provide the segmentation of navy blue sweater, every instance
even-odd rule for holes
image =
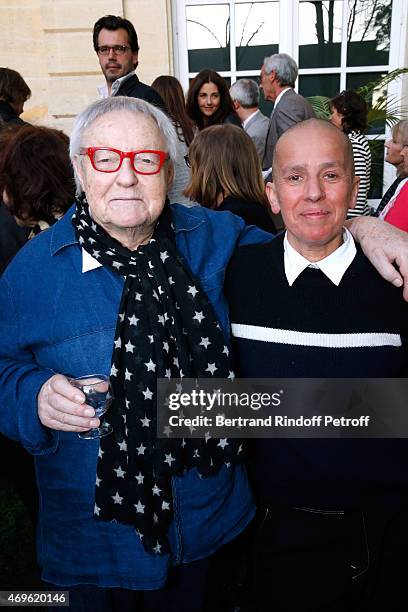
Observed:
[[[382,279],[359,249],[354,260],[337,288],[319,269],[307,268],[290,287],[285,276],[283,261],[283,235],[270,243],[239,248],[227,271],[226,290],[232,324],[238,324],[283,330],[331,334],[370,334],[389,333],[401,338],[401,346],[367,346],[340,348],[325,348],[233,337],[237,376],[253,378],[295,377],[405,377],[408,371],[407,352],[408,306],[402,299],[402,292]],[[404,439],[266,439],[254,441],[251,467],[257,484],[262,503],[332,509],[379,507],[393,505],[408,496],[408,442]]]

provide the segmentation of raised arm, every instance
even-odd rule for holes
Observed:
[[[353,235],[357,242],[359,242],[365,254],[384,279],[398,287],[404,286],[404,299],[408,302],[408,233],[402,231],[394,227],[387,223],[372,217],[357,217],[347,221],[346,225]]]

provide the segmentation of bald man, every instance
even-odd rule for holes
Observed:
[[[226,281],[226,293],[229,305],[238,376],[253,378],[407,377],[408,372],[407,346],[408,312],[401,290],[384,282],[363,254],[344,225],[348,209],[354,206],[358,189],[350,142],[341,132],[326,122],[311,118],[287,130],[277,142],[273,163],[274,183],[266,186],[272,212],[282,212],[287,231],[271,243],[239,248],[230,265]],[[358,610],[394,610],[405,592],[408,570],[405,555],[408,543],[407,511],[408,471],[408,446],[404,439],[287,439],[255,440],[251,465],[260,507],[261,524],[255,547],[255,591],[259,610],[320,610],[326,612]]]

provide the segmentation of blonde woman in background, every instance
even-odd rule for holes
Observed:
[[[259,158],[254,143],[250,137],[243,129],[233,125],[226,124],[212,126],[199,133],[195,138],[190,148],[189,159],[192,175],[185,194],[205,207],[220,211],[229,211],[239,216],[249,225],[255,225],[268,232],[275,233],[275,227],[269,207],[266,199]]]

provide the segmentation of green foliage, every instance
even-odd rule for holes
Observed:
[[[408,74],[408,68],[399,68],[388,73],[384,76],[361,87],[357,90],[364,98],[369,106],[368,117],[368,125],[373,126],[384,122],[391,127],[396,123],[401,120],[401,116],[406,113],[406,107],[400,107],[399,101],[394,98],[388,97],[386,89],[387,85],[404,74]],[[312,96],[308,98],[318,118],[328,119],[330,114],[329,98],[325,96]],[[372,103],[374,93],[380,90],[381,93],[377,98],[374,105]]]
[[[312,106],[317,118],[324,119],[329,119],[330,113],[330,109],[329,98],[322,96],[311,96],[307,98]]]
[[[404,74],[408,73],[408,68],[398,68],[388,73],[384,76],[361,87],[357,90],[365,99],[368,104],[371,100],[373,92],[378,89],[383,89],[391,82],[398,78]]]

